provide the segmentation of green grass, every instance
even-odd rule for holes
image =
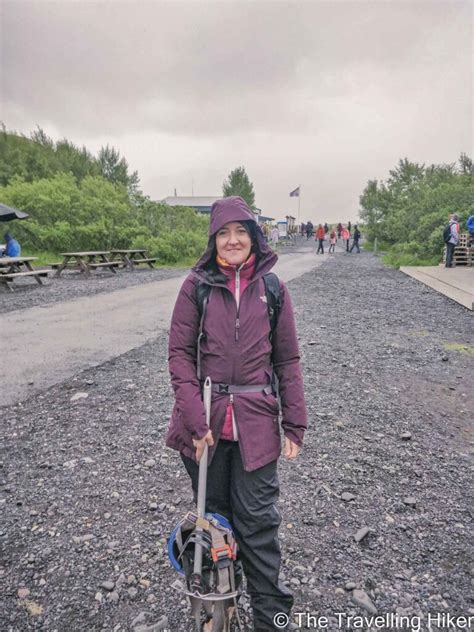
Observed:
[[[61,255],[49,252],[44,251],[38,252],[27,249],[22,249],[21,255],[28,257],[37,257],[37,261],[32,262],[35,267],[41,267],[48,266],[49,264],[62,261]]]
[[[434,257],[422,258],[417,255],[405,254],[407,253],[401,254],[389,251],[383,257],[383,263],[387,266],[398,269],[404,266],[434,266],[438,265],[440,260],[438,256]]]
[[[32,262],[36,268],[48,266],[52,263],[62,262],[63,258],[61,254],[44,251],[40,251],[40,252],[27,249],[22,249],[22,256],[38,257],[36,261]],[[155,265],[156,268],[190,268],[196,263],[195,259],[190,258],[186,259],[183,259],[175,263],[160,263],[158,260]]]
[[[444,348],[449,351],[456,351],[463,354],[469,355],[474,357],[474,346],[460,343],[444,343]]]

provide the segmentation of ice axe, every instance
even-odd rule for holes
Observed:
[[[235,581],[234,564],[237,554],[237,546],[231,525],[225,517],[215,513],[206,513],[206,501],[208,458],[208,446],[206,442],[199,464],[198,485],[196,502],[197,508],[196,513],[188,512],[175,528],[168,541],[168,554],[173,567],[186,578],[186,589],[178,580],[173,586],[189,596],[196,629],[206,632],[224,632],[230,630],[230,620],[234,607],[239,629],[242,629],[236,602],[238,594]],[[203,385],[203,400],[207,426],[210,427],[212,383],[208,376]],[[206,622],[201,629],[201,620],[202,608],[206,615]]]
[[[203,520],[205,516],[205,507],[207,484],[208,454],[208,445],[206,442],[199,464],[199,471],[197,501],[197,518]],[[190,581],[192,590],[198,593],[202,593],[202,570],[203,548],[200,536],[203,532],[203,528],[197,522],[196,531],[196,537],[194,560],[193,573]],[[203,390],[203,402],[205,411],[207,427],[210,428],[211,401],[212,385],[210,377],[207,377],[204,383]]]

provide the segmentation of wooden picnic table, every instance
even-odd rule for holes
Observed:
[[[110,251],[85,251],[83,252],[76,252],[60,253],[63,258],[63,262],[56,264],[51,264],[52,267],[56,269],[55,277],[59,276],[65,268],[73,268],[78,270],[89,277],[91,270],[96,270],[102,268],[110,269],[116,275],[116,268],[120,265],[120,261],[111,261],[108,256]]]
[[[150,268],[154,268],[154,263],[156,262],[156,258],[148,258],[146,249],[135,249],[121,250],[115,249],[110,251],[113,258],[118,258],[121,262],[123,267],[133,268],[137,265],[142,264],[147,264]]]
[[[0,282],[6,285],[12,291],[11,283],[16,279],[15,278],[33,276],[39,285],[43,285],[42,278],[43,277],[47,276],[50,271],[45,269],[41,270],[35,270],[30,262],[37,260],[37,257],[23,257],[0,257]]]

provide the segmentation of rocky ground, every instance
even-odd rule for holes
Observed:
[[[395,270],[387,269],[372,255],[339,254],[314,271],[289,283],[297,317],[310,421],[304,449],[297,463],[280,462],[283,561],[282,574],[295,593],[294,628],[317,629],[302,613],[329,617],[328,630],[362,628],[341,626],[336,613],[368,616],[372,613],[427,617],[428,613],[474,614],[474,589],[472,583],[472,426],[474,370],[472,313]],[[186,601],[170,587],[177,575],[169,566],[165,547],[167,534],[192,503],[189,485],[177,455],[164,447],[163,440],[172,403],[166,364],[166,338],[161,338],[19,404],[0,410],[5,431],[1,469],[2,484],[0,630],[94,631],[191,630]],[[242,602],[244,629],[249,630],[247,599]],[[409,629],[390,624],[383,629]]]

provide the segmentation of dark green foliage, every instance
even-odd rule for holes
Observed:
[[[71,173],[79,181],[88,176],[95,176],[100,175],[114,184],[123,184],[131,194],[138,194],[139,179],[136,171],[129,175],[128,164],[118,151],[108,145],[100,150],[97,159],[84,147],[78,148],[72,143],[65,139],[55,142],[40,128],[31,134],[30,138],[6,131],[4,126],[0,135],[0,185],[7,185],[13,177],[18,176],[29,182],[39,179],[51,177],[58,173]]]
[[[254,208],[255,196],[253,185],[250,181],[243,166],[235,169],[230,173],[227,179],[223,184],[223,194],[225,197],[230,196],[239,196],[243,198],[251,208]]]
[[[396,168],[390,171],[389,177],[386,182],[370,180],[360,197],[360,217],[365,226],[365,233],[370,243],[376,239],[388,246],[391,252],[391,257],[413,257],[415,261],[436,263],[441,257],[443,246],[442,229],[448,221],[450,213],[458,213],[462,231],[468,217],[474,212],[474,186],[472,161],[463,153],[458,165],[454,164],[425,166],[410,162],[406,159],[400,160]]]
[[[136,194],[138,191],[139,179],[136,171],[129,175],[128,172],[128,164],[125,158],[120,158],[120,153],[112,147],[107,146],[99,151],[98,160],[101,175],[114,184],[121,184],[127,187],[130,193]]]
[[[157,257],[160,263],[174,264],[195,259],[202,253],[207,243],[208,218],[187,207],[170,207],[152,201],[138,191],[138,174],[128,175],[128,164],[115,149],[106,146],[96,160],[85,148],[79,149],[65,139],[55,143],[40,128],[29,138],[0,131],[0,202],[30,213],[29,219],[4,224],[1,228],[12,232],[22,245],[23,252],[42,252],[59,253],[67,251],[122,249],[133,247],[147,248],[151,256]]]
[[[30,139],[23,135],[7,132],[4,127],[0,133],[0,185],[6,186],[15,177],[20,177],[29,182],[39,179],[49,178],[58,173],[71,173],[79,180],[89,176],[100,175],[101,171],[98,162],[84,147],[80,149],[65,139],[54,143],[40,127],[32,133]]]

